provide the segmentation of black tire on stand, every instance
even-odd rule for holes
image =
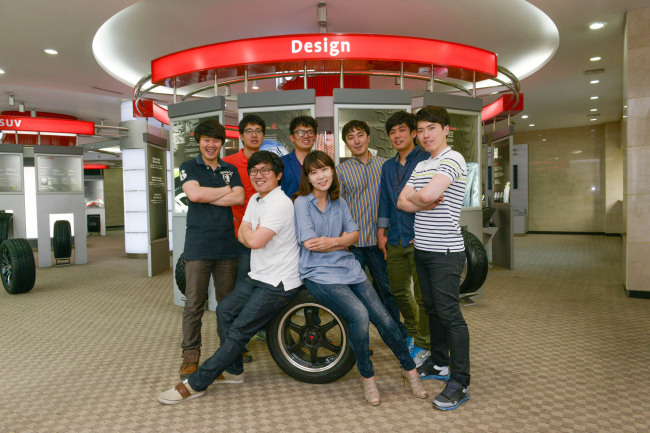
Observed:
[[[13,237],[13,214],[11,213],[0,212],[0,244],[5,240]]]
[[[267,326],[267,345],[272,356],[277,365],[290,376],[303,382],[319,384],[332,382],[344,376],[355,365],[355,358],[349,343],[349,334],[347,322],[320,303],[305,290],[301,290],[297,297],[275,316]],[[320,318],[320,323],[316,325],[313,314],[317,312]]]
[[[53,241],[54,257],[57,259],[68,259],[71,257],[72,249],[72,244],[71,227],[69,221],[65,220],[59,220],[54,223],[53,236]]]
[[[460,294],[477,292],[485,281],[488,270],[488,262],[486,250],[481,242],[475,235],[468,231],[464,230],[462,232],[465,248],[466,262],[465,269],[461,277]]]
[[[184,295],[186,286],[186,278],[184,262],[184,256],[182,252],[176,264],[175,272],[174,272],[176,284],[180,292]]]
[[[20,239],[7,239],[0,244],[0,274],[3,285],[7,292],[11,294],[25,293],[29,291],[34,287],[36,271],[34,257],[32,249],[27,240],[19,238]]]

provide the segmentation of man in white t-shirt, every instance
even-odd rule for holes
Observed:
[[[398,199],[398,208],[408,212],[416,212],[414,228],[415,234],[415,261],[424,304],[429,316],[431,355],[417,370],[422,380],[432,378],[447,381],[446,387],[433,401],[434,407],[443,410],[452,410],[469,399],[470,366],[469,357],[469,331],[460,309],[459,295],[460,277],[465,261],[464,244],[459,223],[460,213],[466,186],[467,174],[466,163],[462,155],[448,147],[446,139],[449,131],[449,116],[446,109],[427,105],[416,114],[416,120],[418,141],[432,157],[417,164]]]
[[[251,270],[246,278],[238,279],[235,288],[217,307],[218,330],[221,343],[219,349],[196,370],[190,377],[169,390],[160,394],[157,399],[164,404],[174,404],[203,395],[207,387],[213,383],[242,383],[244,379],[243,366],[241,353],[246,343],[281,309],[294,298],[302,284],[298,271],[299,249],[295,233],[293,204],[279,186],[284,167],[280,157],[268,151],[261,151],[252,155],[248,162],[248,171],[251,182],[257,193],[251,197],[238,232],[239,241],[251,249]]]

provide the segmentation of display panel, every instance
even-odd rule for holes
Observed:
[[[494,193],[493,201],[496,203],[509,203],[510,201],[511,178],[510,167],[510,142],[509,138],[493,143],[493,195]]]
[[[335,106],[336,124],[336,138],[339,144],[339,158],[346,158],[351,156],[341,135],[344,125],[351,120],[360,120],[368,124],[370,131],[370,141],[369,148],[372,154],[388,158],[393,157],[396,152],[390,142],[388,135],[385,130],[385,124],[387,119],[394,113],[401,110],[410,110],[410,107],[384,107],[352,106],[348,107],[340,106]]]
[[[23,192],[22,173],[22,162],[23,154],[18,154],[0,153],[0,192],[6,193],[7,192]]]
[[[37,170],[37,191],[40,193],[83,193],[83,162],[81,156],[55,155],[37,155],[35,163]]]
[[[454,150],[460,153],[464,158],[467,164],[468,175],[467,179],[465,196],[463,202],[463,207],[476,207],[481,206],[481,181],[479,173],[479,128],[480,122],[478,113],[456,111],[449,109],[450,123],[449,133],[447,137],[447,144]]]
[[[87,208],[104,208],[104,181],[101,179],[84,179],[84,193],[85,203]]]
[[[167,192],[165,183],[166,175],[166,169],[165,150],[156,146],[148,145],[146,154],[147,192],[149,223],[149,237],[151,242],[161,239],[165,239],[168,235],[167,212],[166,196]]]

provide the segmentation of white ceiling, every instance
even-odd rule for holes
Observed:
[[[150,62],[153,58],[198,45],[258,36],[317,32],[316,1],[285,0],[145,0],[138,2],[130,0],[58,0],[54,2],[38,0],[0,0],[0,66],[6,73],[0,75],[0,111],[16,110],[7,104],[7,93],[15,93],[16,101],[24,100],[27,108],[73,115],[86,120],[116,125],[120,120],[120,101],[132,98],[134,80],[150,72]],[[517,130],[533,130],[587,125],[620,120],[623,107],[623,38],[625,11],[650,6],[650,0],[464,0],[328,0],[328,32],[377,33],[433,38],[468,44],[496,52],[500,64],[518,72],[520,59],[535,55],[543,62],[544,57],[553,56],[541,68],[520,81],[525,99],[524,112],[530,116],[526,121],[515,116]],[[119,81],[100,66],[93,55],[93,40],[102,25],[115,16],[98,34],[108,33],[114,58],[130,67]],[[586,27],[592,21],[607,21],[605,29],[591,31]],[[584,70],[604,67],[605,73],[586,77]],[[599,108],[597,122],[590,122],[589,108]],[[46,47],[60,51],[55,57],[43,53]],[[594,64],[588,60],[594,55],[604,59]],[[601,80],[596,86],[587,83],[593,78]],[[591,95],[599,95],[598,102],[588,100]]]

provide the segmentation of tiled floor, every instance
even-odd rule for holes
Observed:
[[[530,235],[516,238],[516,270],[491,269],[478,305],[462,309],[471,332],[472,383],[470,400],[454,412],[433,411],[429,400],[416,400],[402,384],[397,363],[376,333],[372,333],[373,359],[383,403],[371,408],[364,401],[356,367],[340,381],[325,385],[304,384],[286,376],[273,362],[263,342],[254,342],[251,348],[255,361],[246,367],[246,382],[241,385],[213,385],[204,397],[176,406],[159,405],[155,395],[178,382],[181,307],[173,305],[171,272],[148,279],[146,260],[125,258],[121,232],[110,232],[107,238],[88,238],[88,265],[38,269],[35,289],[21,296],[0,292],[0,432],[129,432],[206,431],[413,432],[423,431],[468,432],[573,431],[596,432],[650,432],[650,300],[626,298],[622,285],[621,238],[600,236]],[[207,313],[204,319],[204,354],[216,350],[215,314]],[[424,382],[431,395],[441,391],[443,383],[434,380]]]

